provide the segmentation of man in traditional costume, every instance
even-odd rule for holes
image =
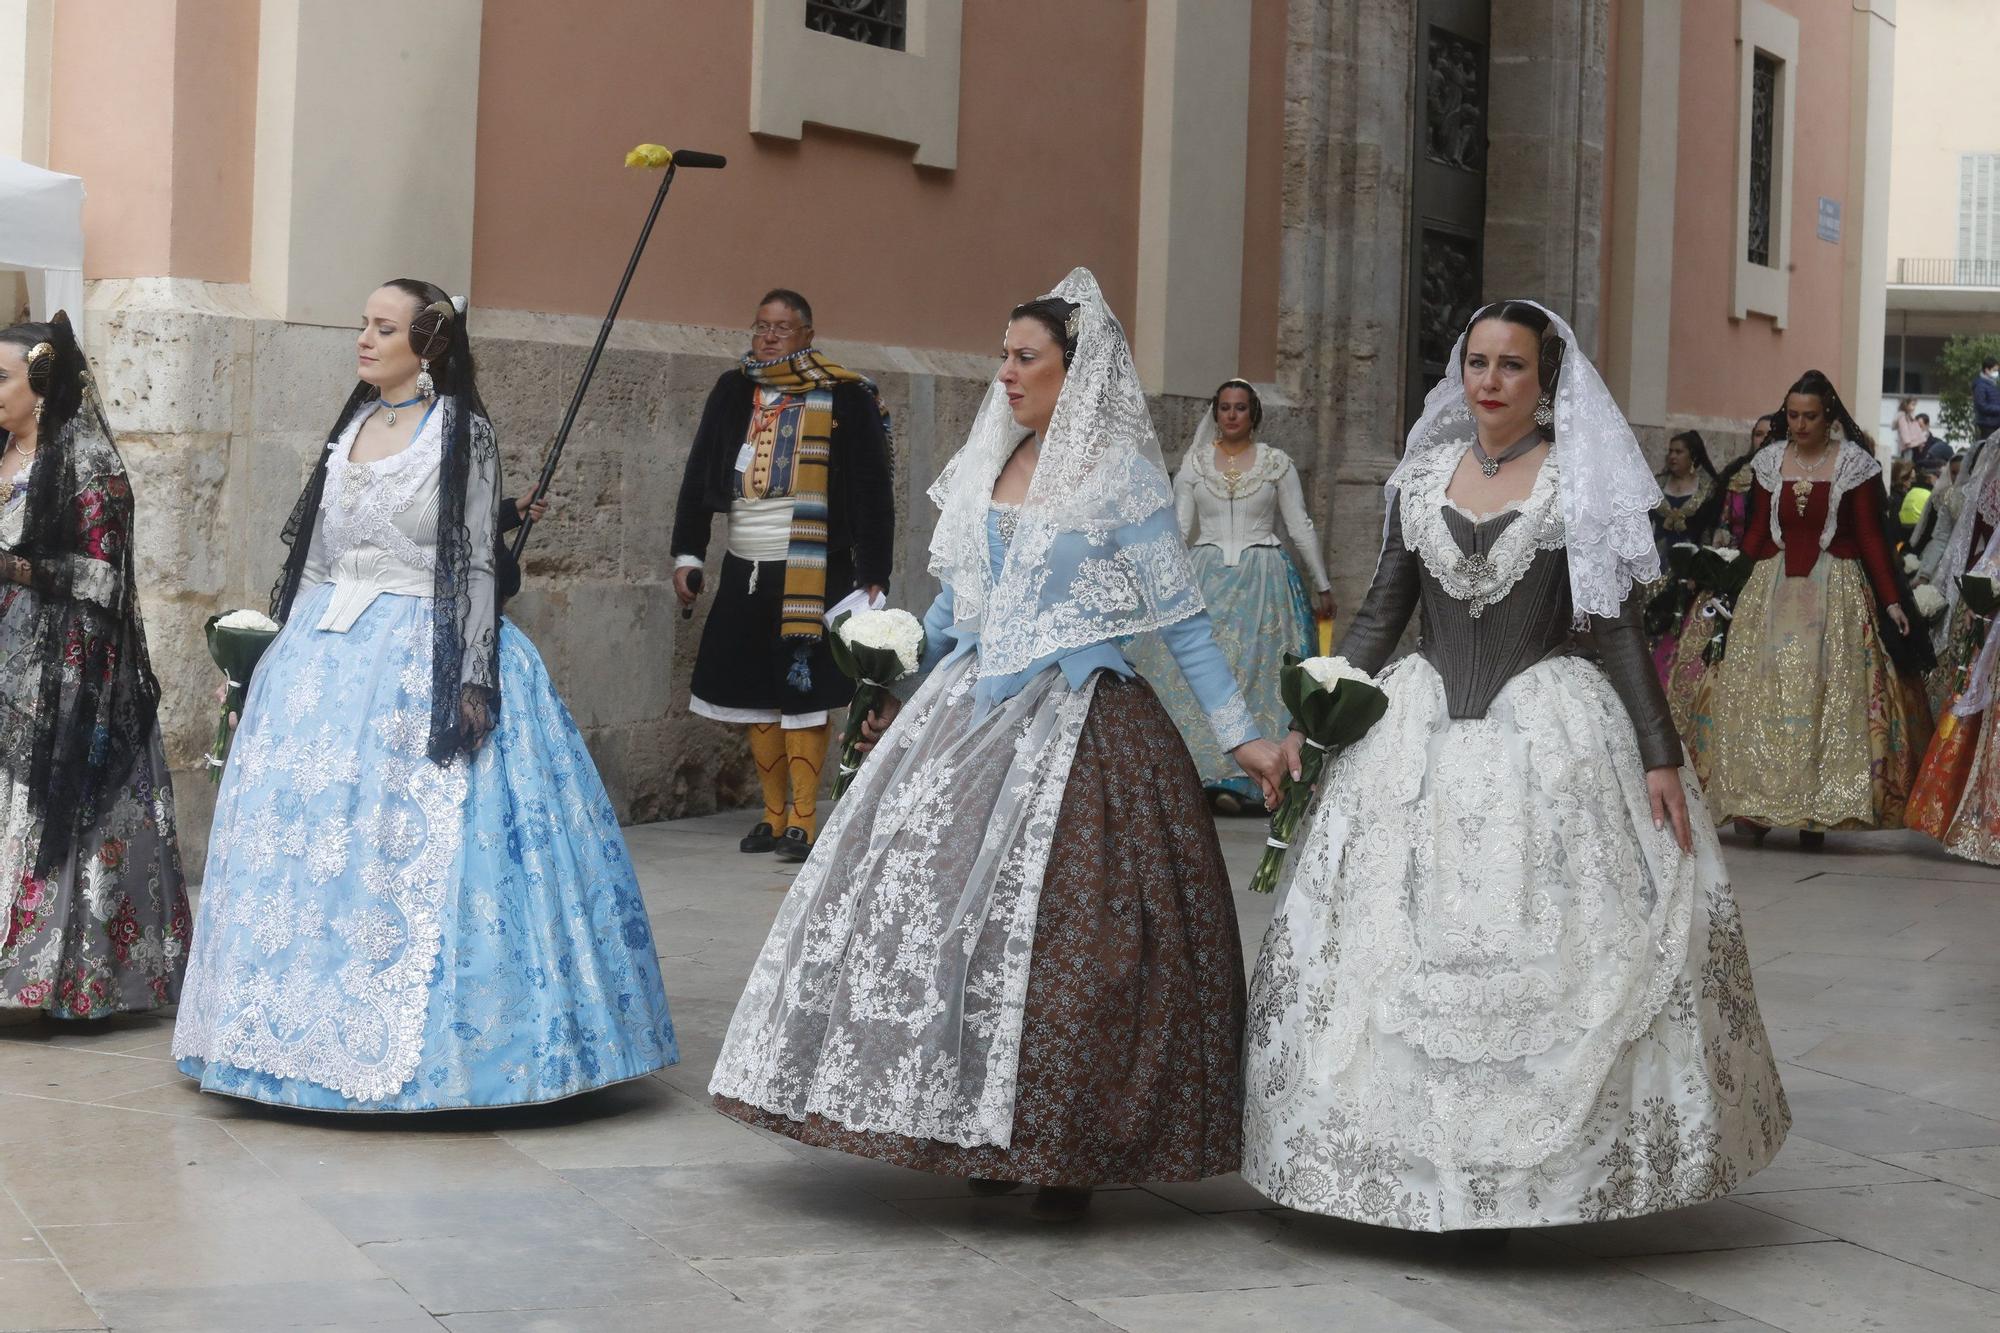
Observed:
[[[831,362],[813,348],[812,307],[794,290],[768,292],[757,309],[749,354],[719,378],[704,407],[682,483],[672,538],[675,591],[683,608],[692,606],[700,589],[713,513],[729,515],[728,542],[694,668],[690,707],[697,715],[746,726],[763,793],[763,816],[739,845],[745,853],[775,852],[784,860],[805,861],[816,831],[816,796],[829,738],[829,713],[848,704],[854,685],[836,668],[826,643],[828,609],[859,589],[873,602],[889,585],[895,526],[888,420],[872,382]]]

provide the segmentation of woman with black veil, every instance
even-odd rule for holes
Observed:
[[[189,910],[174,824],[174,802],[157,719],[160,690],[150,666],[135,580],[132,489],[70,323],[62,312],[46,323],[22,323],[0,331],[0,777],[0,1009],[77,1019],[166,1006],[177,999],[187,956]]]

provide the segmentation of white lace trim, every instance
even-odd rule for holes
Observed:
[[[729,1025],[709,1090],[799,1121],[815,1113],[853,1130],[891,1133],[970,1146],[1010,1147],[1024,1010],[1041,888],[1078,741],[1094,696],[1096,677],[1072,691],[1054,666],[975,722],[975,664],[963,657],[931,673],[866,762],[787,894]]]
[[[1839,506],[1845,495],[1863,482],[1881,474],[1880,462],[1854,440],[1842,444],[1833,474],[1829,481],[1831,487],[1824,524],[1819,541],[1819,549],[1823,551],[1830,545],[1837,531]],[[1752,460],[1751,471],[1772,497],[1769,507],[1769,533],[1780,550],[1785,549],[1780,520],[1780,501],[1789,483],[1781,476],[1786,445],[1783,441],[1764,446]]]
[[[1400,494],[1405,545],[1419,555],[1429,573],[1450,597],[1469,604],[1473,617],[1505,598],[1530,568],[1539,552],[1564,547],[1566,532],[1560,503],[1559,466],[1554,451],[1550,451],[1528,496],[1508,509],[1520,515],[1500,533],[1487,554],[1468,554],[1457,544],[1443,515],[1448,485],[1464,454],[1448,456],[1440,452],[1407,478]]]
[[[358,414],[339,438],[329,444],[328,476],[321,504],[324,554],[329,566],[348,550],[371,545],[387,551],[407,566],[427,571],[435,569],[435,548],[415,542],[394,520],[435,491],[442,456],[445,407],[432,410],[420,431],[405,449],[386,458],[367,463],[353,463],[348,456],[361,427],[370,414]]]
[[[1233,494],[1222,471],[1214,463],[1212,442],[1191,450],[1182,467],[1192,469],[1193,475],[1211,495],[1218,499],[1244,501],[1265,486],[1278,484],[1294,464],[1284,452],[1260,441],[1253,445],[1251,462],[1240,473]]]
[[[1078,305],[1076,348],[1000,570],[993,570],[988,531],[994,481],[1028,433],[1013,422],[1003,386],[992,384],[964,444],[928,492],[942,512],[930,546],[929,572],[954,592],[955,614],[980,638],[979,671],[986,676],[1004,677],[1066,652],[1163,628],[1200,612],[1205,607],[1173,515],[1173,500],[1146,399],[1120,327],[1088,270],[1076,269],[1051,293]],[[1132,530],[1164,514],[1167,539],[1132,540]]]

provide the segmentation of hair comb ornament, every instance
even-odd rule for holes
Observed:
[[[455,299],[432,301],[422,308],[409,325],[409,340],[420,361],[420,371],[415,385],[419,396],[427,400],[435,398],[435,383],[429,369],[430,363],[443,357],[450,347],[451,327],[459,312]]]
[[[37,343],[28,350],[25,358],[30,388],[39,395],[46,395],[49,389],[54,367],[55,351],[53,344],[45,340]]]

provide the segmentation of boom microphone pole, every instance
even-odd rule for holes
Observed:
[[[627,167],[665,168],[662,180],[594,343],[564,417],[550,447],[533,494],[544,495],[550,483],[633,276],[678,169],[719,169],[727,165],[725,156],[689,149],[667,150],[657,145],[642,144],[626,155]],[[519,559],[535,520],[526,512],[511,549],[515,560]]]

